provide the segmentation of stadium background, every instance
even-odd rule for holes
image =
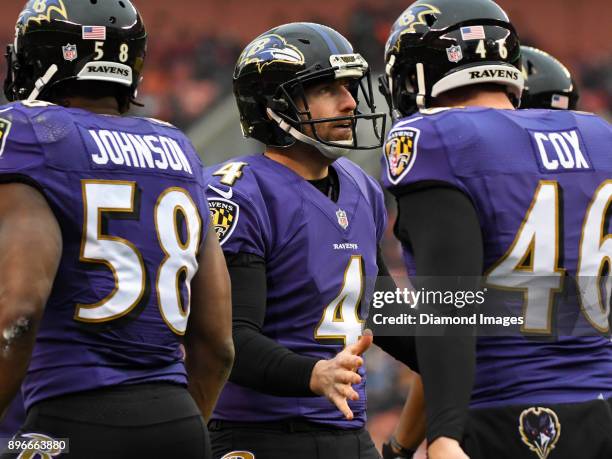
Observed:
[[[241,0],[172,0],[133,0],[142,13],[150,36],[147,59],[139,99],[146,106],[133,114],[159,118],[174,123],[188,133],[208,166],[233,156],[261,151],[261,145],[242,139],[231,88],[233,66],[241,50],[252,38],[274,26],[285,22],[306,21],[320,22],[335,28],[348,37],[355,47],[369,62],[375,74],[382,70],[384,44],[392,22],[412,2],[395,0],[336,0],[332,2],[317,0],[263,0],[252,2]],[[612,1],[602,0],[496,0],[506,11],[519,32],[522,43],[538,47],[556,56],[569,68],[579,85],[581,96],[579,108],[612,119]],[[411,377],[410,373],[374,347],[368,354],[368,394],[369,428],[376,443],[380,444],[392,432]],[[0,18],[0,40],[8,44],[13,38],[15,19],[25,2],[20,0],[3,0]],[[394,275],[400,278],[403,274],[399,248],[389,229],[384,244],[385,256]],[[353,157],[373,175],[378,176],[379,151],[357,152]],[[377,104],[381,111],[387,106],[380,99]],[[390,221],[395,212],[389,201]],[[4,76],[6,66],[2,60],[0,71]]]

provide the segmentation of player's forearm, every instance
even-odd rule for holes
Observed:
[[[29,318],[23,317],[9,325],[7,319],[0,330],[0,415],[3,415],[6,410],[19,389],[22,380],[26,373],[30,358],[35,342],[36,330],[38,321],[34,318]]]
[[[246,324],[234,324],[234,340],[236,348],[236,358],[230,379],[231,381],[249,388],[272,395],[283,396],[316,396],[310,389],[310,380],[313,368],[319,359],[301,355],[295,353]]]
[[[0,415],[7,408],[19,388],[27,370],[36,339],[36,332],[44,310],[44,303],[48,294],[48,289],[41,285],[46,283],[39,280],[31,283],[29,290],[25,285],[21,286],[8,283],[0,285]]]
[[[189,319],[184,341],[186,357],[186,365],[189,381],[189,389],[206,420],[210,418],[220,392],[228,377],[232,367],[234,356],[231,327],[232,320],[231,305],[231,286],[226,264],[215,231],[210,228],[204,241],[204,246],[198,258],[199,268],[192,282],[192,301]]]
[[[265,319],[267,304],[267,279],[264,259],[245,253],[226,254],[232,287],[233,311],[233,335],[236,351],[236,358],[230,379],[233,382],[267,394],[281,396],[315,396],[309,387],[312,371],[318,359],[297,354],[263,334],[261,330]]]
[[[438,438],[443,436],[461,441],[467,416],[472,387],[474,382],[475,362],[474,356],[475,338],[470,337],[446,336],[426,337],[417,337],[417,346],[426,399],[427,425],[427,439],[430,444]]]
[[[408,449],[417,449],[425,437],[426,431],[425,402],[422,381],[420,376],[413,372],[411,376],[411,380],[410,389],[396,428],[394,435],[399,444]]]
[[[43,314],[45,305],[51,290],[62,252],[62,237],[58,223],[43,196],[33,187],[19,183],[9,183],[0,185],[0,272],[0,412],[4,411],[16,392],[27,369],[32,350],[34,346],[37,328]]]
[[[459,190],[447,188],[431,188],[403,194],[399,199],[400,219],[397,232],[404,245],[413,247],[416,270],[423,288],[428,291],[472,290],[483,270],[483,245],[479,220],[471,201]],[[424,384],[427,418],[427,438],[430,445],[436,438],[443,437],[461,440],[466,419],[475,373],[475,335],[470,326],[445,329],[421,327],[416,338],[416,344],[420,373]],[[460,315],[463,310],[452,305],[436,304],[419,304],[420,312],[429,312],[433,314]]]
[[[209,420],[220,393],[230,374],[234,357],[234,349],[231,339],[224,343],[219,343],[215,346],[210,346],[210,343],[203,342],[198,344],[192,343],[186,346],[186,365],[189,383],[188,389],[206,420]]]

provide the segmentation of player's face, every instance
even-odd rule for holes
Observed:
[[[325,118],[332,118],[353,115],[356,108],[356,102],[349,90],[349,82],[346,78],[329,82],[322,83],[309,87],[304,91],[312,119]],[[325,123],[315,123],[317,135],[323,140],[330,141],[352,140],[352,129],[350,120],[344,120]],[[311,125],[305,125],[304,130],[307,135],[314,138]],[[297,103],[300,110],[304,109],[303,103],[300,99]]]

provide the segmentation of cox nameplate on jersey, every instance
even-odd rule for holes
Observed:
[[[577,170],[592,170],[591,160],[577,129],[557,131],[530,131],[535,151],[539,152],[535,156],[539,169],[543,173],[573,172]]]

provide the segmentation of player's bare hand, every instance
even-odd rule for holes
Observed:
[[[423,441],[419,446],[417,450],[413,456],[413,459],[428,459],[427,450],[427,442],[428,441],[424,440]]]
[[[427,457],[430,459],[469,459],[456,440],[446,437],[439,437],[427,448]]]
[[[359,395],[351,386],[361,383],[361,376],[356,372],[363,364],[362,353],[369,348],[373,340],[371,330],[365,330],[363,336],[354,344],[348,346],[333,358],[328,360],[321,360],[316,363],[311,374],[310,388],[314,393],[325,396],[342,412],[346,419],[353,420],[353,414],[348,405],[348,400],[359,400]]]

